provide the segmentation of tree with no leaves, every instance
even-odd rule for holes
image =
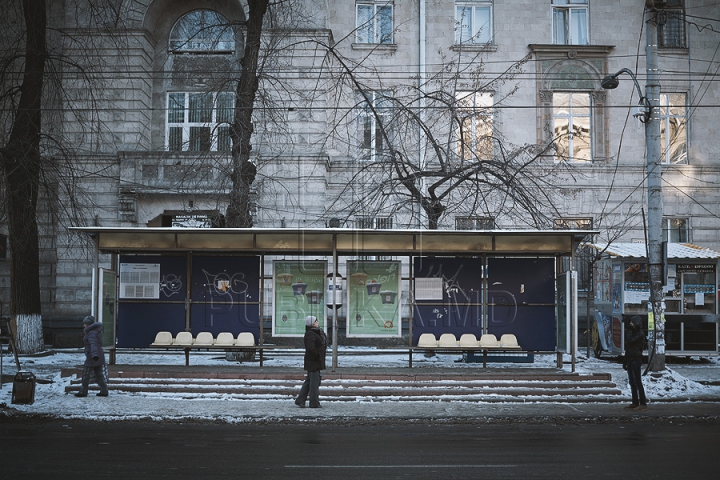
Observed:
[[[38,228],[36,220],[36,213],[42,166],[41,148],[43,87],[45,82],[46,42],[46,6],[44,0],[22,0],[22,19],[24,23],[24,36],[18,40],[25,43],[16,50],[6,52],[2,59],[2,100],[4,108],[10,107],[11,118],[3,118],[3,128],[10,128],[10,135],[4,135],[0,155],[4,180],[5,199],[11,257],[11,311],[19,350],[23,353],[33,353],[44,349],[42,333],[39,276]],[[18,12],[5,10],[5,15]]]

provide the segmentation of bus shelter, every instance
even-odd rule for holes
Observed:
[[[573,258],[576,247],[593,231],[575,230],[452,231],[327,229],[222,229],[75,227],[71,230],[88,235],[95,244],[93,311],[113,337],[108,346],[140,348],[149,346],[158,331],[228,333],[252,332],[258,345],[273,337],[302,337],[305,315],[315,315],[324,329],[332,334],[333,368],[337,365],[338,330],[344,330],[346,337],[375,338],[381,340],[406,337],[408,345],[415,345],[420,335],[452,333],[458,338],[463,334],[515,334],[525,351],[571,353],[575,359],[577,298],[572,272],[560,273],[561,257]],[[109,268],[100,268],[100,254],[110,254]]]

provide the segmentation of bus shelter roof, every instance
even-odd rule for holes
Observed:
[[[435,255],[541,255],[558,256],[571,255],[586,236],[599,233],[591,230],[487,230],[479,231],[457,230],[375,230],[336,228],[299,229],[293,228],[219,228],[215,229],[199,228],[130,228],[108,227],[71,227],[71,231],[88,234],[94,240],[99,250],[105,253],[160,253],[187,252],[282,255],[329,255],[333,254],[353,256],[362,255],[407,255],[412,256]]]

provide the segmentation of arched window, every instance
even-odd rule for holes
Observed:
[[[235,42],[233,30],[224,17],[212,10],[196,10],[185,15],[178,20],[171,30],[169,40],[169,50],[173,53],[232,53],[235,48]]]

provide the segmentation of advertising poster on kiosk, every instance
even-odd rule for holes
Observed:
[[[400,275],[400,262],[394,261],[348,261],[348,300],[347,337],[399,337],[401,333],[401,324],[399,312],[401,280]]]
[[[324,293],[327,267],[327,261],[305,261],[301,260],[283,261],[274,261],[273,296],[273,312],[272,335],[277,336],[303,336],[305,332],[305,317],[309,315],[317,317],[321,329],[326,330]]]

